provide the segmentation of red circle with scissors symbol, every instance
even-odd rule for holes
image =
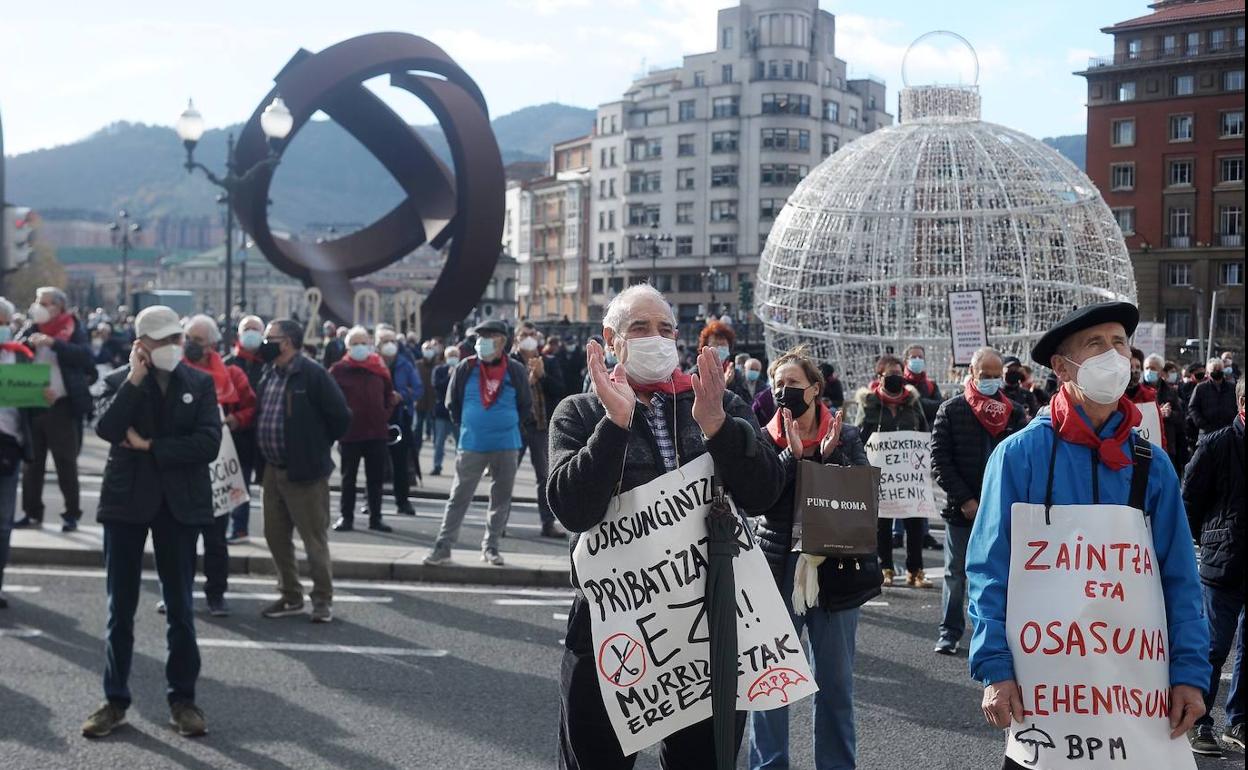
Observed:
[[[621,632],[613,635],[606,639],[600,648],[598,663],[600,672],[607,681],[616,687],[625,688],[634,685],[644,677],[647,667],[645,652],[642,644],[627,634]]]

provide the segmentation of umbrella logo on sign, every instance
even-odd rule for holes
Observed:
[[[600,673],[613,685],[624,688],[634,685],[644,677],[647,667],[645,652],[640,642],[621,632],[611,636],[601,646],[598,661]]]
[[[1038,763],[1040,747],[1055,748],[1055,744],[1049,734],[1043,730],[1038,728],[1034,725],[1013,735],[1015,741],[1031,747],[1033,751],[1032,759],[1024,763],[1032,767]]]

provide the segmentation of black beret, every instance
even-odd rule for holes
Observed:
[[[1116,322],[1122,324],[1129,338],[1134,332],[1139,322],[1139,311],[1135,305],[1125,302],[1105,302],[1078,308],[1067,315],[1041,337],[1031,350],[1031,357],[1034,362],[1045,367],[1051,366],[1051,359],[1057,352],[1058,347],[1070,336],[1080,331],[1103,323]]]
[[[1011,355],[1007,356],[1002,360],[1003,366],[1007,367],[1013,365],[1022,365],[1021,359],[1016,356]]]

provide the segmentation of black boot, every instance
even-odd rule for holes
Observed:
[[[384,533],[389,533],[393,531],[392,527],[383,523],[380,517],[371,518],[368,526],[369,530]]]
[[[348,532],[353,531],[353,520],[346,517],[340,517],[334,525],[332,529],[337,532]]]

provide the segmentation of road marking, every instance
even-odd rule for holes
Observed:
[[[538,599],[514,598],[494,599],[493,604],[501,606],[561,606],[566,605],[571,596],[567,598]]]
[[[446,657],[449,651],[443,649],[387,647],[283,642],[267,642],[239,639],[198,638],[199,647],[305,652],[322,652],[367,655],[433,657]]]
[[[553,613],[553,619],[561,621],[567,621],[570,616],[566,613]]]
[[[393,597],[385,596],[372,596],[344,595],[335,593],[333,599],[334,603],[393,603]],[[278,593],[231,593],[227,595],[230,600],[276,601],[282,595]]]
[[[867,601],[864,606],[871,606],[886,607],[890,606],[889,602],[883,601]]]
[[[30,638],[42,636],[43,632],[41,630],[29,628],[18,628],[8,629],[0,628],[0,637],[25,638]]]
[[[11,585],[4,588],[0,593],[38,593],[42,591],[42,586]]]

